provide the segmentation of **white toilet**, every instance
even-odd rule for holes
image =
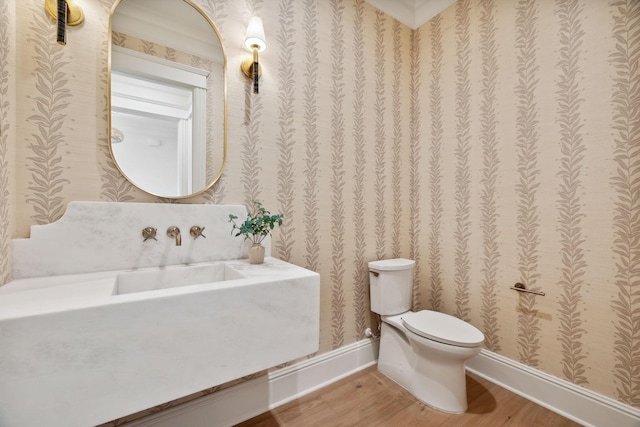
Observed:
[[[403,387],[424,404],[439,410],[450,413],[464,413],[467,409],[467,403],[465,373],[465,360],[479,353],[484,341],[484,336],[481,331],[465,321],[443,313],[427,310],[411,312],[414,261],[405,259],[390,259],[369,262],[371,310],[380,315],[382,320],[378,366],[379,371]]]

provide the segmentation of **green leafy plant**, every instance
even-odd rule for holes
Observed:
[[[243,235],[246,240],[251,240],[253,244],[259,244],[270,234],[276,225],[282,225],[283,221],[283,214],[277,214],[273,215],[267,211],[259,201],[254,200],[245,221],[238,224],[236,221],[239,218],[235,215],[229,213],[229,222],[233,224],[232,234],[236,231],[235,237]]]

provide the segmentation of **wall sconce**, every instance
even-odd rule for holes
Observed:
[[[62,45],[66,45],[66,25],[73,26],[80,25],[84,19],[83,10],[77,5],[75,0],[45,0],[45,9],[51,18],[57,21],[57,42]]]
[[[262,20],[258,17],[252,17],[249,22],[245,39],[245,47],[249,50],[253,52],[253,58],[248,58],[243,61],[241,65],[241,69],[246,76],[253,79],[253,92],[257,94],[259,91],[259,78],[261,74],[261,68],[258,59],[258,53],[264,51],[266,47],[266,44]]]

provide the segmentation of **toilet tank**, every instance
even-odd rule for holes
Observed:
[[[412,302],[413,273],[415,261],[406,259],[394,259],[382,260],[369,262],[370,293],[371,311],[381,315],[391,315],[403,313],[411,309]]]

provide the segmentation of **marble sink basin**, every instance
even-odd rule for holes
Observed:
[[[268,256],[262,265],[251,265],[245,260],[219,261],[197,264],[32,278],[15,280],[0,289],[0,426],[81,426],[96,425],[279,365],[313,353],[318,350],[320,282],[319,274]],[[37,412],[32,409],[37,401]]]
[[[213,264],[182,266],[174,266],[143,271],[126,272],[118,274],[116,277],[113,295],[119,295],[140,292],[210,283],[243,278],[237,271],[229,267],[224,263],[214,263]]]

